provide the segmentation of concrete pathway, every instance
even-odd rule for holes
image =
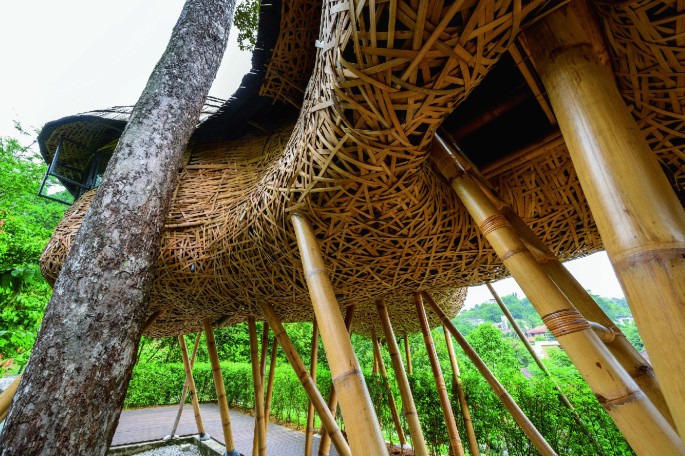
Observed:
[[[162,439],[165,436],[169,435],[179,406],[158,407],[123,411],[113,439],[112,446]],[[268,456],[304,456],[305,434],[270,422],[268,429],[267,438],[267,450]],[[237,450],[246,456],[252,456],[254,417],[236,411],[231,409],[230,414],[233,435]],[[214,440],[224,443],[218,406],[214,404],[201,404],[201,413],[205,429]],[[176,434],[180,436],[198,434],[191,405],[186,404]],[[313,454],[317,454],[320,439],[315,434]],[[331,447],[331,456],[339,456],[335,449]]]

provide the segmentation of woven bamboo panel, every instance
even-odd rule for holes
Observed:
[[[640,127],[644,132],[651,147],[655,151],[673,183],[681,190],[685,189],[685,6],[681,0],[641,0],[618,2],[599,2],[597,9],[602,17],[608,41],[618,85],[624,98]]]
[[[321,0],[283,0],[279,35],[270,60],[265,66],[266,72],[259,94],[270,97],[275,101],[290,103],[299,109],[301,105],[305,89],[313,68],[316,54],[314,46],[319,33],[319,24],[321,16]]]

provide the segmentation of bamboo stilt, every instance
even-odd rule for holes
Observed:
[[[577,14],[590,9],[583,3],[578,2],[575,8],[562,8],[549,15],[527,34],[530,49],[556,115],[582,188],[613,266],[644,342],[675,423],[681,435],[685,435],[685,351],[681,344],[685,330],[685,212],[637,124],[627,109],[616,84],[611,68],[603,64],[608,59],[596,51],[602,44],[600,31],[588,33],[594,23],[591,13]]]
[[[255,432],[257,444],[257,450],[256,454],[259,456],[266,456],[266,438],[264,420],[264,395],[261,370],[261,366],[259,354],[259,346],[255,318],[251,315],[248,319],[248,327],[250,342],[251,364],[253,377],[255,404]]]
[[[428,452],[415,405],[408,379],[402,362],[402,358],[396,340],[386,307],[383,300],[376,301],[377,308],[387,344],[393,368],[402,400],[402,407],[404,415],[408,425],[414,451],[416,456],[428,456]],[[405,337],[405,347],[408,347],[406,335]]]
[[[178,427],[184,406],[188,391],[188,383],[186,378],[182,392],[176,417],[170,434],[170,438],[174,438]],[[197,334],[190,360],[191,373],[194,363],[195,357],[198,350],[202,332],[201,331]],[[209,438],[209,434],[204,433],[199,435],[200,440],[205,440]],[[199,415],[199,405],[198,409],[193,411],[197,415]],[[196,392],[192,394],[196,394]]]
[[[389,406],[398,438],[402,448],[406,443],[406,438],[402,427],[397,408],[391,389],[386,368],[383,361],[379,342],[374,332],[372,331],[373,344],[375,356],[378,361],[379,372],[381,374],[384,386],[389,396]]]
[[[312,455],[314,428],[315,411],[313,403],[310,398],[308,406],[306,430],[304,455],[308,456]],[[310,375],[314,383],[316,383],[316,376],[318,357],[318,330],[316,322],[313,322],[311,347],[310,370]]]
[[[273,392],[273,387],[276,363],[277,355],[277,351],[278,345],[275,337],[273,337],[269,365],[269,373],[267,385],[267,389],[265,403],[265,414],[264,412],[265,420],[265,428],[269,429],[268,428],[270,417],[270,410]]]
[[[407,367],[407,371],[409,375],[413,375],[413,370],[412,366],[411,353],[408,337],[405,333],[404,338],[404,344],[406,360]]]
[[[523,344],[533,359],[536,364],[540,369],[552,382],[559,398],[562,403],[569,411],[581,430],[592,442],[599,454],[604,454],[604,452],[594,437],[589,431],[586,424],[579,415],[550,372],[538,356],[529,342],[518,324],[515,320],[513,316],[491,284],[487,283],[486,285],[500,308]]]
[[[453,380],[459,401],[466,432],[471,456],[479,456],[479,449],[465,394],[462,385],[457,359],[454,350],[452,340],[450,334],[445,326],[443,326],[444,333],[453,376]]]
[[[266,368],[266,352],[268,348],[268,324],[263,323],[262,329],[261,350],[259,354],[260,360],[259,364],[260,372],[260,378],[262,389],[264,389],[264,380]],[[253,437],[253,456],[258,456],[258,434],[256,426],[258,425],[258,413],[255,413],[255,429]],[[263,419],[263,424],[265,435],[268,428],[268,416],[266,415],[265,402],[263,411],[262,409]],[[263,394],[262,395],[262,401],[264,401]]]
[[[184,402],[186,390],[191,393],[191,399],[197,428],[200,440],[206,440],[210,437],[206,434],[200,412],[199,402],[197,397],[197,393],[192,372],[192,367],[200,338],[200,334],[199,332],[193,349],[192,362],[189,358],[186,343],[183,335],[179,335],[178,338],[182,356],[186,378],[186,383],[182,394],[181,405]],[[174,437],[178,421],[181,415],[182,407],[180,407],[174,427],[171,434],[171,438]]]
[[[378,373],[378,359],[377,359],[375,351],[374,350],[373,360],[372,375],[377,375]]]
[[[430,362],[446,425],[450,441],[451,450],[455,456],[464,456],[464,451],[463,446],[459,436],[449,397],[447,391],[439,361],[424,308],[422,294],[414,293],[414,300],[426,347],[428,358]]]
[[[0,422],[4,421],[8,414],[14,397],[18,388],[22,376],[20,373],[0,395]]]
[[[458,168],[453,153],[436,134],[438,140],[433,152],[439,168],[451,182],[453,188],[493,248],[541,316],[544,322],[574,363],[602,404],[637,453],[645,450],[645,454],[679,454],[685,447],[671,427],[633,380],[618,363],[592,330],[588,323],[542,269],[522,242],[505,216],[501,214],[474,180]],[[644,438],[644,435],[664,435],[655,443]]]
[[[451,321],[426,292],[421,294],[431,308],[440,318],[443,326],[447,328],[470,360],[488,383],[493,391],[498,397],[522,430],[529,438],[541,455],[546,456],[556,456],[557,454],[524,413],[506,390],[499,382],[473,348],[459,332]]]
[[[315,383],[309,374],[297,351],[293,345],[282,324],[272,307],[269,304],[262,302],[261,307],[265,317],[285,355],[297,376],[320,417],[325,428],[337,450],[341,456],[351,456],[352,452],[336,423],[335,419],[326,405]]]
[[[212,373],[215,385],[217,396],[217,400],[222,424],[222,428],[226,449],[227,456],[241,456],[236,450],[231,428],[229,411],[225,389],[215,341],[211,319],[204,319],[203,324],[208,352],[212,369]]]
[[[319,246],[310,223],[306,217],[299,213],[294,213],[291,218],[294,227],[307,284],[313,308],[331,369],[332,381],[338,395],[342,413],[348,433],[352,450],[357,454],[387,455],[388,453],[369,394],[341,314]]]
[[[319,446],[318,456],[328,456],[330,451],[330,445],[331,441],[322,424],[320,431],[321,438]],[[336,417],[338,405],[337,397],[335,388],[332,384],[331,386],[327,403],[328,408],[334,417]],[[349,335],[351,330],[354,313],[354,305],[352,305],[347,308],[344,321],[346,329]]]

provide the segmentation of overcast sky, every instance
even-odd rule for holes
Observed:
[[[183,4],[183,0],[128,0],[106,1],[82,0],[0,0],[0,63],[0,136],[16,136],[12,122],[17,119],[26,128],[40,128],[48,121],[94,109],[134,104],[143,89],[149,75],[164,49]],[[566,263],[583,286],[595,293],[610,297],[623,296],[605,253]],[[226,99],[238,88],[241,78],[250,68],[250,54],[237,49],[234,29],[217,79],[210,94]],[[467,305],[483,302],[491,297],[485,286],[470,289]],[[511,278],[495,284],[495,288],[502,295],[515,292],[523,296]]]

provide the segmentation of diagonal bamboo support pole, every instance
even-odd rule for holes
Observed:
[[[185,371],[186,381],[182,393],[181,402],[173,428],[170,436],[173,440],[177,428],[185,400],[186,392],[190,392],[195,419],[200,441],[208,440],[210,437],[205,431],[201,416],[198,398],[192,371],[193,365],[201,336],[201,333],[198,333],[193,349],[192,359],[189,359],[185,340],[183,335],[178,336],[179,343]]]
[[[480,456],[478,445],[465,394],[462,385],[458,364],[450,334],[445,326],[443,324],[443,329],[444,333],[453,376],[453,381],[458,397],[466,431],[471,456]]]
[[[418,317],[421,327],[428,356],[431,366],[448,433],[452,451],[455,456],[464,456],[464,451],[463,446],[459,436],[449,397],[447,391],[441,369],[423,304],[423,299],[421,293],[414,293],[414,300]]]
[[[308,405],[306,430],[304,456],[312,456],[314,428],[315,411],[313,403],[310,398]],[[311,346],[310,369],[310,375],[314,383],[316,383],[316,377],[318,358],[318,328],[316,322],[313,321]]]
[[[485,284],[497,303],[528,352],[542,372],[552,381],[561,402],[569,411],[581,430],[592,442],[599,454],[604,454],[604,452],[592,433],[588,430],[587,425],[582,419],[560,387],[550,372],[540,359],[511,313],[499,295],[490,283]]]
[[[13,399],[15,395],[22,377],[21,373],[12,382],[0,395],[0,422],[4,421],[8,414]]]
[[[541,455],[546,456],[556,456],[557,454],[532,423],[488,368],[473,348],[459,332],[452,322],[427,293],[422,293],[423,297],[431,308],[439,317],[444,327],[446,327],[455,339],[470,360],[483,377],[488,383],[493,391],[498,397],[522,430],[534,445]]]
[[[675,423],[681,435],[685,436],[685,350],[681,342],[685,329],[685,211],[663,172],[644,135],[626,107],[604,53],[602,31],[591,11],[591,6],[576,0],[574,7],[567,6],[552,13],[526,33],[526,39],[553,108],[581,185],[606,249],[648,352]]]
[[[377,308],[387,344],[393,368],[402,400],[402,407],[404,415],[408,425],[414,451],[416,456],[428,456],[428,452],[409,383],[402,361],[402,358],[395,337],[387,310],[383,300],[378,300],[376,303]],[[405,335],[405,348],[407,340]]]
[[[319,446],[318,456],[328,456],[330,451],[330,444],[331,442],[330,437],[322,425],[320,432],[321,438]],[[335,387],[331,384],[328,401],[327,402],[328,408],[334,417],[337,415],[338,403]],[[348,335],[350,334],[354,315],[354,305],[352,305],[347,308],[344,321]]]
[[[212,369],[212,373],[216,390],[219,409],[222,425],[222,430],[224,438],[226,450],[225,456],[241,456],[236,450],[231,427],[229,411],[226,394],[218,356],[211,319],[204,319],[203,324],[208,352]]]
[[[252,316],[248,316],[248,328],[250,343],[251,364],[252,368],[254,390],[255,406],[255,426],[254,430],[256,438],[257,446],[256,454],[259,456],[266,456],[267,445],[264,421],[264,393],[263,389],[261,365],[259,355],[259,343],[258,339],[255,318]]]
[[[458,167],[454,154],[437,135],[434,143],[433,156],[438,168],[448,180],[481,231],[541,316],[544,322],[574,363],[606,410],[615,422],[635,451],[642,454],[679,454],[685,451],[685,447],[673,429],[632,379],[618,363],[590,327],[587,321],[571,304],[566,297],[542,269],[522,242],[506,217],[500,213],[475,181]],[[645,436],[653,436],[653,441]]]
[[[410,346],[408,338],[408,335],[404,334],[404,345],[405,353],[407,368],[407,372],[409,375],[413,375],[413,371]]]
[[[331,371],[333,385],[339,398],[341,410],[348,434],[352,450],[357,454],[387,455],[388,453],[368,391],[348,334],[346,330],[340,310],[320,249],[309,220],[302,213],[294,213],[291,218],[296,236],[308,289]]]
[[[260,359],[259,365],[260,371],[260,380],[263,392],[264,388],[264,381],[266,369],[266,353],[268,346],[268,324],[263,323],[262,329],[261,350],[259,355]],[[258,456],[259,448],[259,433],[257,432],[258,418],[259,416],[255,408],[255,426],[253,438],[253,456]],[[268,428],[268,417],[266,414],[266,406],[264,402],[264,407],[262,410],[264,432],[266,437],[266,431]],[[264,401],[263,397],[262,393],[262,401]]]
[[[380,372],[383,382],[384,387],[388,394],[389,406],[399,441],[401,446],[404,447],[406,443],[406,438],[402,427],[397,408],[391,389],[386,368],[382,356],[379,342],[374,331],[372,330],[373,349],[374,349],[375,356],[378,361],[379,372]]]
[[[297,376],[320,417],[325,428],[337,450],[341,456],[351,456],[352,453],[339,428],[336,423],[335,419],[326,405],[315,383],[309,374],[303,362],[273,308],[268,303],[261,303],[261,308],[265,317],[285,355]]]
[[[265,403],[264,407],[265,411],[264,415],[265,417],[265,429],[268,430],[268,426],[270,418],[270,412],[271,404],[273,393],[273,387],[277,356],[277,352],[278,346],[275,335],[272,342],[270,358],[269,365],[269,371]]]

